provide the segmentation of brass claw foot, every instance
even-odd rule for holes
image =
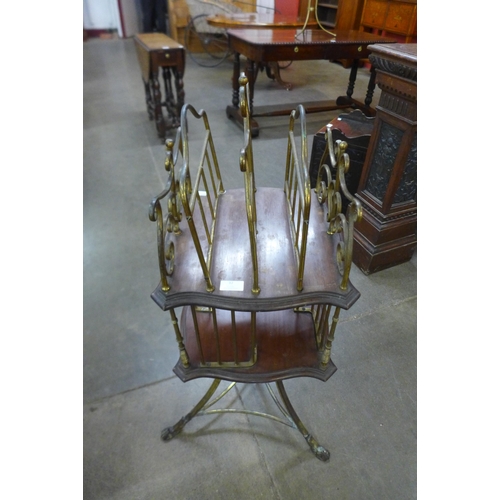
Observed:
[[[172,439],[179,434],[180,434],[184,427],[191,419],[188,414],[187,416],[181,418],[181,420],[174,425],[166,428],[162,430],[161,435],[162,440],[167,441]]]
[[[312,449],[316,457],[320,460],[324,462],[328,461],[330,457],[330,452],[322,446],[318,446],[316,450]]]
[[[318,443],[313,436],[309,435],[304,436],[310,448],[318,459],[325,462],[329,460],[330,456],[330,452],[325,448]]]
[[[175,435],[173,427],[169,427],[162,430],[161,435],[161,439],[164,441],[168,441],[172,439]]]
[[[186,415],[181,418],[177,423],[170,427],[165,428],[162,432],[161,435],[162,440],[166,441],[170,440],[179,434],[187,423],[202,409],[212,396],[220,383],[220,379],[215,379],[210,387],[206,393],[203,397],[193,409]]]

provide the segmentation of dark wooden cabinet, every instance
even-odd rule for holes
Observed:
[[[335,28],[337,21],[337,17],[339,0],[325,0],[317,2],[317,8],[318,18],[323,26],[327,28]]]
[[[369,47],[372,52],[369,58],[376,71],[376,82],[382,91],[376,114],[373,131],[370,141],[356,197],[361,204],[363,211],[363,218],[354,228],[354,241],[353,260],[360,269],[367,274],[410,260],[417,245],[417,45],[401,43],[392,45],[373,45]]]
[[[341,30],[358,29],[360,22],[363,6],[363,0],[319,0],[317,4],[317,15],[318,19],[325,29],[337,29]],[[308,1],[302,0],[300,7],[300,14],[304,19],[307,14]]]
[[[362,30],[384,35],[396,35],[400,37],[402,42],[409,43],[416,42],[417,34],[417,0],[365,0],[361,19],[360,28]]]
[[[350,165],[346,175],[346,185],[349,192],[353,194],[357,192],[362,170],[366,156],[368,146],[373,129],[374,122],[374,118],[365,116],[360,110],[356,110],[349,113],[342,114],[318,131],[313,138],[309,171],[311,186],[315,188],[319,171],[321,166],[321,162],[326,146],[326,142],[325,135],[327,127],[331,127],[333,140],[339,140],[344,141],[348,144],[346,152],[349,156],[349,161]],[[342,195],[342,209],[344,213],[349,203],[348,199]],[[324,162],[328,165],[333,176],[335,176],[335,170],[332,166],[330,159],[327,157]],[[324,176],[322,181],[327,181]]]

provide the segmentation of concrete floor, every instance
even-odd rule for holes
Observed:
[[[350,280],[362,294],[360,300],[341,316],[331,357],[339,369],[326,384],[310,378],[284,381],[289,395],[304,423],[332,455],[326,464],[316,459],[298,432],[274,422],[240,414],[194,418],[179,437],[165,444],[160,438],[160,431],[189,411],[209,385],[208,379],[182,384],[171,371],[177,359],[177,348],[167,314],[163,313],[149,297],[159,280],[156,251],[156,227],[148,218],[148,203],[164,187],[164,147],[146,113],[143,86],[132,40],[89,40],[83,44],[84,150],[84,281],[84,373],[84,499],[172,499],[295,499],[404,500],[417,498],[416,475],[416,343],[417,277],[416,254],[412,261],[367,277],[354,266]],[[187,102],[208,112],[227,189],[243,185],[237,161],[242,139],[241,130],[224,115],[231,98],[231,63],[205,69],[188,60],[184,81]],[[289,93],[261,74],[256,84],[255,104],[332,99],[345,93],[349,71],[325,61],[296,62],[282,74],[295,88]],[[262,118],[260,136],[254,142],[257,185],[282,186],[287,117]],[[227,406],[264,410],[271,408],[269,398],[261,386],[241,386],[228,399]],[[341,112],[308,115],[309,145],[315,132]],[[362,100],[369,72],[361,70],[354,95]]]

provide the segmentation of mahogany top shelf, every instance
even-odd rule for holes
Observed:
[[[181,234],[176,236],[175,271],[169,279],[171,289],[165,293],[159,284],[152,296],[153,300],[164,310],[195,303],[210,307],[231,308],[243,311],[267,311],[304,306],[321,302],[347,309],[359,298],[359,293],[349,282],[346,291],[340,289],[341,278],[336,261],[336,250],[340,236],[327,234],[327,225],[323,209],[312,192],[303,291],[297,291],[297,262],[289,224],[289,210],[284,191],[277,188],[259,188],[256,193],[257,225],[257,250],[259,260],[260,294],[252,293],[252,268],[248,230],[246,226],[245,197],[244,189],[229,190],[220,196],[217,212],[218,222],[215,227],[214,242],[210,275],[216,291],[208,292],[186,221],[181,221]]]

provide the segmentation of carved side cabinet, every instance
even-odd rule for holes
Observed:
[[[356,197],[362,204],[364,216],[354,231],[354,243],[353,260],[362,271],[367,274],[402,263],[411,259],[417,244],[417,50],[416,44],[402,44],[380,45],[376,44],[368,47],[371,51],[369,58],[376,71],[376,83],[382,90],[374,125]]]

